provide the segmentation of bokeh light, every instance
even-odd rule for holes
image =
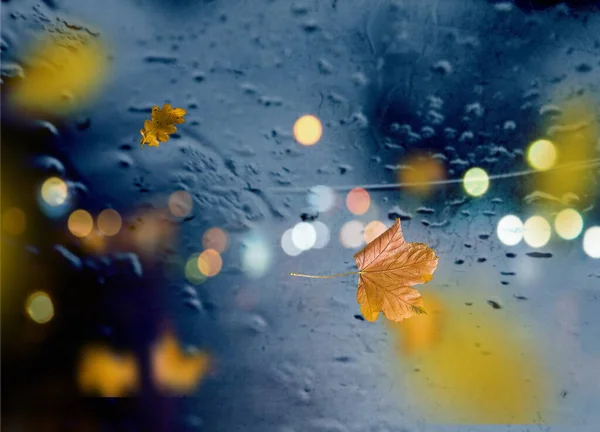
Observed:
[[[327,246],[330,240],[330,231],[328,227],[324,223],[319,221],[312,222],[312,224],[316,232],[316,241],[313,248],[317,249],[321,249]]]
[[[41,190],[41,195],[43,200],[49,205],[54,207],[62,205],[66,201],[68,194],[68,188],[66,183],[61,179],[57,177],[51,177],[45,181],[42,185]]]
[[[106,236],[113,236],[117,234],[121,229],[122,225],[122,219],[119,213],[113,209],[105,209],[98,215],[97,222],[98,229]]]
[[[322,135],[322,125],[319,119],[312,115],[305,115],[297,119],[293,127],[293,133],[296,140],[300,144],[308,146],[316,144],[320,139]]]
[[[440,292],[430,293],[425,288],[422,293],[427,314],[419,315],[399,323],[385,321],[397,341],[398,365],[404,396],[410,398],[413,418],[425,418],[432,423],[478,424],[485,425],[534,423],[553,408],[547,404],[554,399],[550,395],[557,391],[552,375],[546,369],[547,364],[537,349],[534,338],[525,340],[518,336],[521,324],[498,314],[491,314],[488,307],[465,307],[464,300],[478,304],[486,304],[488,290],[478,285],[477,289],[455,291],[449,294]]]
[[[353,188],[347,195],[346,199],[346,203],[348,210],[352,213],[356,215],[361,215],[367,212],[369,209],[371,201],[369,193],[365,189],[361,188]]]
[[[542,139],[543,140],[538,140],[531,144],[527,153],[527,160],[532,167],[538,170],[542,171],[550,169],[555,163],[557,159],[557,151],[555,145],[550,141]]]
[[[428,195],[433,189],[437,181],[443,180],[446,176],[446,169],[441,161],[426,154],[417,153],[410,156],[407,161],[403,161],[404,169],[399,170],[398,177],[398,182],[414,184],[406,191],[413,194],[424,196]]]
[[[480,168],[476,167],[470,169],[466,172],[464,176],[463,183],[465,189],[468,194],[474,196],[480,196],[486,193],[489,187],[489,177],[486,172]]]
[[[269,244],[265,238],[257,232],[253,232],[244,239],[241,258],[242,262],[242,269],[247,276],[251,278],[261,278],[267,271],[271,262],[271,251],[269,247]]]
[[[158,341],[152,346],[151,353],[152,377],[154,382],[161,391],[179,395],[184,395],[191,394],[210,369],[210,356],[203,351],[187,352],[182,349],[179,342],[173,333],[169,331],[163,333]]]
[[[524,224],[524,237],[525,241],[530,247],[537,248],[545,246],[551,238],[551,227],[548,221],[544,217],[535,215],[529,218]]]
[[[35,322],[41,324],[49,322],[54,317],[54,307],[51,299],[48,294],[42,291],[37,291],[29,296],[26,302],[26,311],[29,317]]]
[[[281,246],[283,250],[287,255],[292,256],[297,256],[302,253],[302,250],[295,246],[294,242],[292,240],[292,233],[293,229],[291,228],[283,233],[281,240]]]
[[[330,187],[322,185],[318,185],[311,188],[307,196],[307,202],[310,207],[315,210],[319,212],[326,212],[333,208],[335,204],[336,199],[336,195],[333,189]]]
[[[98,95],[101,86],[105,81],[110,62],[107,48],[96,38],[89,35],[76,34],[67,27],[59,26],[55,31],[36,41],[30,48],[25,57],[25,74],[27,79],[19,81],[12,92],[10,101],[19,109],[36,113],[42,112],[54,115],[62,115],[79,110],[94,97]]]
[[[93,228],[93,219],[90,213],[82,209],[73,211],[68,219],[68,228],[72,235],[79,237],[84,237],[88,235],[92,232]]]
[[[294,226],[292,230],[291,237],[293,243],[295,247],[303,251],[308,250],[313,247],[316,242],[317,238],[317,234],[315,229],[312,224],[305,222],[300,222]]]
[[[498,222],[497,229],[497,234],[500,241],[504,244],[508,246],[514,246],[521,242],[524,236],[524,227],[523,223],[520,218],[514,215],[506,215]]]
[[[339,235],[340,241],[343,246],[347,248],[358,248],[363,244],[364,240],[363,235],[365,227],[363,223],[359,221],[354,220],[345,223],[342,227]]]
[[[202,274],[209,277],[213,277],[217,275],[220,271],[222,267],[222,259],[220,255],[216,250],[212,249],[207,249],[200,254],[197,261],[198,268]]]
[[[584,235],[583,244],[583,248],[586,254],[592,258],[600,258],[600,226],[595,226],[587,229]]]
[[[564,209],[557,214],[554,223],[555,230],[559,236],[566,240],[570,240],[574,239],[580,235],[583,229],[583,218],[575,209]]]
[[[205,232],[202,239],[202,243],[205,249],[212,249],[222,254],[226,249],[228,244],[228,236],[226,232],[222,229],[218,227],[213,227]]]
[[[171,193],[168,202],[168,206],[170,211],[174,216],[179,217],[185,217],[189,215],[192,211],[193,207],[193,199],[189,192],[182,190]]]
[[[201,284],[207,280],[207,276],[202,273],[199,268],[198,262],[200,255],[199,253],[195,253],[190,256],[185,265],[184,269],[184,273],[187,280],[192,284],[196,285]]]
[[[368,223],[364,229],[364,240],[367,244],[371,242],[385,232],[388,228],[381,221],[375,220]]]
[[[26,217],[24,212],[20,208],[16,207],[12,207],[5,212],[2,219],[2,225],[4,230],[8,233],[12,235],[18,235],[22,234],[25,230],[26,226]]]
[[[77,369],[77,382],[82,392],[89,395],[114,398],[126,396],[138,390],[140,377],[138,364],[135,356],[131,353],[118,353],[106,346],[97,344],[84,346],[81,351],[79,363]]]

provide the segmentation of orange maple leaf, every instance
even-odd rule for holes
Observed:
[[[378,318],[379,313],[383,312],[389,320],[398,322],[415,315],[425,313],[421,294],[411,286],[425,283],[431,280],[438,263],[438,258],[433,250],[423,243],[406,243],[402,232],[399,218],[395,223],[381,235],[368,244],[365,248],[354,255],[358,271],[328,276],[315,276],[291,273],[292,276],[297,276],[315,278],[327,278],[355,274],[359,275],[357,301],[361,306],[361,312],[366,320],[373,322]]]

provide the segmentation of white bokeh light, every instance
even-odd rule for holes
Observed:
[[[292,240],[292,229],[290,228],[284,232],[281,238],[281,246],[283,250],[287,255],[292,256],[296,256],[303,252],[301,249],[297,248]]]
[[[566,240],[570,240],[574,239],[580,235],[583,229],[583,219],[579,213],[573,209],[564,209],[558,213],[555,219],[554,224],[555,229],[559,236]]]
[[[313,248],[317,249],[321,249],[325,247],[329,243],[330,239],[330,231],[328,227],[323,222],[317,221],[312,224],[315,229],[317,235],[315,244],[314,244]]]
[[[541,216],[536,216],[529,217],[524,225],[524,237],[525,241],[530,247],[537,248],[545,246],[551,238],[551,227],[548,221]]]
[[[295,247],[303,251],[311,249],[315,245],[317,238],[317,233],[314,227],[310,223],[304,222],[300,222],[293,227],[291,235],[291,239]]]
[[[513,215],[507,215],[502,218],[498,223],[497,230],[497,234],[500,241],[504,244],[508,246],[514,246],[521,242],[524,236],[524,226],[522,221],[517,216]]]
[[[335,206],[336,197],[335,193],[333,189],[327,186],[321,185],[310,188],[307,198],[307,202],[310,207],[320,212],[326,212],[331,209]]]
[[[363,223],[359,221],[354,220],[348,222],[343,225],[340,231],[340,241],[344,247],[349,248],[357,248],[364,244],[364,238],[363,236],[365,227]]]
[[[584,235],[583,244],[583,248],[586,254],[592,258],[600,258],[600,226],[594,226],[587,229]]]
[[[267,271],[271,262],[271,252],[265,238],[255,233],[247,237],[244,241],[241,255],[242,269],[246,275],[252,278],[258,278],[264,275]]]

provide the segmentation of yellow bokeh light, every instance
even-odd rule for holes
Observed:
[[[531,216],[524,224],[524,240],[530,247],[537,248],[545,246],[551,238],[551,227],[548,221],[541,216]]]
[[[222,267],[222,260],[220,254],[215,250],[211,249],[207,249],[200,254],[197,261],[198,268],[201,273],[206,276],[211,277],[216,276],[220,271]]]
[[[364,239],[367,244],[371,242],[385,232],[387,228],[381,221],[376,220],[367,224],[364,230]]]
[[[446,171],[442,161],[425,154],[417,153],[410,156],[403,164],[407,166],[406,169],[399,170],[398,179],[400,183],[413,185],[406,190],[413,194],[425,196],[431,193],[435,186],[435,182],[443,180],[446,176]]]
[[[109,236],[113,236],[117,234],[121,229],[122,225],[122,219],[119,213],[112,209],[104,209],[99,215],[97,219],[97,224],[98,228],[104,235]]]
[[[473,196],[480,196],[486,193],[489,187],[489,177],[485,171],[480,168],[476,167],[470,169],[466,172],[464,176],[463,183],[465,189],[467,193]]]
[[[555,230],[559,236],[566,240],[574,239],[579,236],[583,228],[583,218],[575,209],[564,209],[557,214],[554,223]]]
[[[322,125],[319,119],[312,115],[305,115],[297,119],[293,127],[293,133],[296,140],[300,144],[308,146],[316,144],[320,139],[322,135]]]
[[[57,206],[61,205],[66,201],[68,194],[68,188],[66,183],[61,179],[57,177],[51,177],[44,182],[41,189],[41,194],[42,198],[48,205],[53,206]]]
[[[111,398],[128,396],[137,391],[140,383],[140,376],[138,363],[133,353],[127,352],[116,352],[107,346],[96,344],[84,346],[80,354],[80,360],[77,369],[77,382],[82,392],[91,395]]]
[[[85,237],[91,233],[93,229],[93,219],[90,213],[84,210],[80,209],[72,212],[68,219],[68,228],[72,235],[79,237]]]
[[[392,334],[397,338],[397,351],[402,387],[411,401],[411,410],[419,417],[435,423],[484,424],[517,424],[534,423],[547,414],[545,409],[555,388],[551,375],[544,374],[546,365],[542,362],[543,358],[530,341],[524,342],[516,336],[519,325],[499,316],[493,316],[486,307],[476,307],[477,303],[486,305],[485,298],[471,290],[467,296],[472,305],[465,311],[464,297],[458,299],[439,293],[422,292],[427,313],[399,323],[387,322]]]
[[[109,64],[106,47],[101,44],[98,39],[82,34],[76,34],[68,28],[58,28],[54,32],[39,40],[31,47],[25,58],[25,74],[27,79],[19,81],[11,94],[11,101],[21,110],[36,112],[46,112],[54,114],[65,114],[81,108],[83,104],[98,95],[99,90],[105,79]]]
[[[37,291],[29,296],[26,302],[26,311],[29,317],[35,322],[41,324],[49,322],[54,317],[54,306],[48,294],[42,291]]]
[[[346,203],[348,210],[352,213],[356,215],[361,215],[367,212],[369,209],[371,201],[369,193],[365,189],[361,188],[353,188],[347,195],[346,199]]]
[[[557,157],[557,151],[555,145],[550,141],[542,139],[543,140],[538,140],[531,144],[528,150],[527,159],[530,165],[534,168],[541,171],[548,170],[556,163]]]
[[[205,249],[211,249],[215,250],[220,253],[222,253],[226,250],[228,243],[228,237],[226,232],[220,228],[214,227],[206,231],[203,236],[202,242]]]
[[[189,192],[182,190],[172,193],[168,201],[169,209],[174,216],[179,217],[185,217],[189,215],[192,211],[193,207],[193,199]]]
[[[7,210],[4,214],[2,220],[2,225],[5,231],[12,235],[18,235],[22,234],[25,230],[26,226],[26,217],[24,212],[20,208],[14,207]]]

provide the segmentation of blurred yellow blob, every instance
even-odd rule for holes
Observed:
[[[417,353],[422,353],[432,349],[440,342],[445,317],[444,312],[444,306],[440,298],[433,293],[428,293],[424,297],[426,314],[420,314],[398,323],[390,321],[386,321],[387,323],[400,338],[401,342],[399,346],[403,355],[411,355]]]
[[[296,120],[293,129],[294,136],[298,143],[308,146],[313,145],[319,141],[322,135],[322,125],[319,119],[312,115],[304,115]]]
[[[36,42],[31,48],[25,58],[25,78],[16,85],[12,94],[12,102],[20,109],[32,112],[42,112],[54,114],[64,114],[78,110],[94,96],[98,93],[100,86],[104,80],[108,67],[107,51],[100,43],[90,37],[83,37],[77,38],[70,35],[59,36],[55,33]]]
[[[539,248],[545,246],[551,238],[551,227],[548,221],[541,216],[531,216],[524,224],[524,241],[530,246],[534,248]]]
[[[555,229],[559,236],[567,240],[573,239],[579,236],[583,229],[583,219],[577,211],[573,209],[564,209],[557,214],[554,223]]]
[[[477,168],[472,168],[467,171],[464,176],[463,183],[465,189],[468,194],[474,196],[480,196],[484,194],[488,190],[489,186],[489,178],[486,172],[483,169],[475,167]]]
[[[470,298],[474,306],[468,306],[446,295],[422,292],[427,315],[419,315],[399,323],[388,322],[389,327],[396,338],[399,360],[406,397],[417,411],[419,416],[433,423],[486,424],[527,424],[540,422],[554,389],[548,376],[544,376],[541,359],[534,350],[530,341],[523,342],[518,338],[519,329],[503,317],[494,317],[484,298]]]
[[[22,234],[25,230],[26,226],[26,217],[24,212],[20,208],[14,207],[7,210],[4,214],[2,220],[2,225],[5,231],[12,235],[18,235]]]
[[[113,351],[108,347],[101,345],[88,345],[82,349],[81,356],[77,371],[77,382],[82,392],[92,395],[98,395],[102,397],[121,397],[129,395],[138,389],[139,385],[139,371],[138,364],[133,354],[129,353],[125,354],[120,354]]]
[[[369,193],[365,189],[361,188],[353,188],[347,195],[346,199],[346,203],[348,210],[352,213],[356,215],[361,215],[367,212],[369,209],[371,201]]]
[[[547,140],[538,140],[531,144],[528,150],[527,157],[529,164],[534,168],[541,171],[548,170],[555,164],[557,157],[557,153],[556,148],[552,142]]]
[[[198,258],[198,268],[203,275],[210,277],[216,276],[220,271],[222,267],[222,260],[220,254],[216,250],[212,249],[207,249],[200,254]]]
[[[35,322],[40,324],[44,324],[50,321],[54,315],[54,306],[48,294],[42,291],[37,291],[29,296],[26,302],[26,311],[29,317]]]
[[[364,239],[367,244],[374,240],[386,231],[387,227],[380,221],[375,220],[367,224],[364,230]]]
[[[177,217],[185,217],[189,215],[192,211],[193,205],[193,200],[191,195],[187,191],[181,190],[175,192],[170,195],[168,203],[169,209],[172,214]]]
[[[162,210],[147,210],[139,213],[128,227],[127,232],[131,235],[124,238],[124,241],[130,241],[135,247],[135,251],[146,260],[154,261],[160,258],[161,250],[172,242],[175,230],[174,226],[167,216],[166,211]]]
[[[84,237],[88,235],[92,232],[93,228],[93,219],[90,213],[84,210],[80,209],[72,212],[68,219],[68,228],[72,235],[79,237]]]
[[[220,228],[214,227],[206,231],[203,236],[202,242],[205,249],[212,249],[222,254],[226,249],[228,244],[228,236],[226,232]]]
[[[209,370],[210,362],[210,357],[206,352],[184,353],[173,333],[169,332],[165,332],[157,343],[152,348],[151,354],[152,370],[154,382],[162,391],[183,395],[192,393]]]
[[[109,236],[113,236],[117,234],[121,229],[122,225],[122,219],[119,213],[112,209],[104,209],[99,215],[97,219],[97,224],[98,228],[104,235]]]
[[[399,175],[398,182],[403,183],[415,184],[406,190],[412,194],[421,195],[428,195],[434,188],[434,182],[445,179],[446,174],[444,166],[439,160],[435,159],[428,155],[415,154],[409,157],[406,163],[407,167],[399,171]]]
[[[42,198],[48,205],[53,206],[58,206],[62,204],[66,201],[68,194],[68,188],[66,183],[61,179],[57,177],[51,177],[44,182],[41,189],[41,194]]]
[[[557,88],[557,98],[552,103],[560,108],[562,112],[559,117],[549,117],[543,133],[551,139],[556,149],[556,164],[561,165],[581,162],[597,158],[596,146],[600,137],[600,130],[598,120],[600,114],[595,96],[588,95],[576,96],[567,96],[565,100],[560,100],[570,91],[565,88]],[[590,181],[589,170],[585,169],[567,170],[558,173],[554,171],[541,172],[529,178],[533,188],[559,197],[567,193],[571,193],[581,196],[585,194],[593,194],[598,187],[596,183]]]

